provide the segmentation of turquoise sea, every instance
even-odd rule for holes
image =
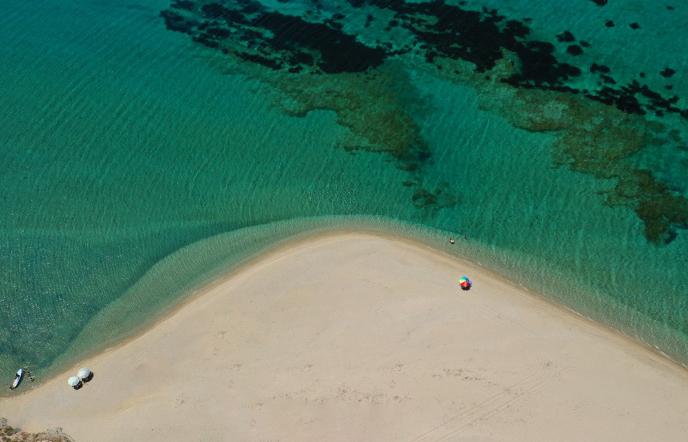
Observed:
[[[653,346],[679,361],[688,364],[688,26],[688,6],[674,0],[576,1],[491,0],[463,2],[208,0],[3,0],[0,30],[0,371],[10,381],[18,366],[29,366],[39,378],[139,330],[206,281],[291,238],[334,229],[358,228],[407,236],[494,268],[514,281]]]

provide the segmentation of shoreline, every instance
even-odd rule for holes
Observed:
[[[200,297],[225,283],[253,266],[266,262],[279,255],[309,243],[344,236],[369,236],[402,243],[439,256],[446,262],[453,262],[476,267],[493,279],[513,287],[567,315],[571,315],[586,323],[618,337],[630,345],[634,345],[663,359],[688,373],[688,365],[672,357],[657,347],[629,334],[614,326],[593,318],[511,279],[507,276],[459,252],[455,255],[413,237],[381,229],[372,225],[368,227],[349,227],[319,230],[306,230],[281,240],[276,246],[264,248],[242,260],[228,270],[220,272],[200,284],[192,284],[190,289],[166,306],[152,318],[136,325],[134,332],[116,340],[114,344],[85,351],[77,360],[87,360],[118,349],[139,338],[186,307]],[[59,361],[56,369],[49,367],[48,376],[27,387],[25,382],[24,389],[13,393],[0,392],[0,400],[25,394],[64,374],[66,367],[74,365],[73,358],[69,358],[67,362]],[[450,247],[460,249],[463,239]],[[81,333],[88,333],[93,318]],[[69,348],[58,359],[69,353]]]
[[[515,282],[504,275],[460,253],[455,255],[408,235],[397,234],[374,225],[364,227],[360,226],[318,230],[305,230],[282,240],[276,246],[264,248],[242,260],[228,270],[220,272],[200,284],[192,284],[192,288],[186,291],[152,318],[137,325],[134,332],[116,340],[114,344],[81,353],[77,360],[90,359],[102,354],[115,350],[138,338],[181,310],[196,299],[250,267],[298,246],[330,237],[365,235],[396,241],[442,256],[445,260],[462,263],[480,268],[492,278],[519,289],[535,299],[542,301],[566,314],[575,316],[589,324],[616,335],[631,345],[635,345],[660,357],[688,372],[688,366],[667,354],[657,347],[641,340],[611,325],[586,315],[546,295],[539,293],[520,283]],[[74,358],[69,358],[67,362],[59,361],[57,370],[51,366],[47,376],[27,388],[26,381],[23,389],[18,392],[0,392],[0,400],[25,394],[62,375],[68,367],[74,365]],[[450,247],[459,249],[463,241],[460,241]],[[84,329],[87,333],[93,318]],[[69,353],[69,348],[58,359]]]
[[[122,419],[144,425],[127,414],[127,410],[138,410],[139,403],[157,404],[156,409],[165,407],[169,400],[169,395],[181,390],[186,395],[195,397],[195,401],[203,401],[205,396],[197,398],[195,388],[187,392],[185,382],[180,384],[190,373],[181,375],[176,371],[194,368],[193,361],[175,358],[171,368],[168,354],[170,345],[188,350],[189,358],[194,354],[202,359],[207,357],[208,348],[220,346],[218,342],[244,335],[250,344],[232,343],[232,351],[222,352],[217,356],[220,360],[219,370],[241,377],[248,383],[254,383],[259,390],[265,379],[256,380],[249,374],[239,374],[232,364],[232,359],[241,355],[253,355],[245,358],[243,363],[249,365],[261,360],[269,366],[271,355],[259,353],[262,346],[251,342],[254,335],[267,342],[284,334],[297,333],[303,327],[311,327],[310,322],[320,320],[317,315],[304,315],[301,310],[313,309],[332,312],[346,316],[350,314],[349,321],[362,321],[360,327],[371,327],[382,336],[396,327],[412,327],[406,332],[423,337],[427,327],[433,328],[433,335],[438,333],[446,338],[432,339],[422,346],[411,346],[420,354],[426,351],[425,346],[440,342],[446,346],[458,345],[476,358],[483,358],[481,347],[472,348],[470,343],[455,341],[459,338],[453,335],[453,326],[458,336],[474,333],[473,329],[485,327],[485,334],[493,333],[490,328],[509,330],[506,336],[497,335],[488,339],[481,336],[473,336],[487,346],[500,345],[499,340],[519,336],[518,340],[547,344],[550,352],[557,353],[557,346],[551,346],[550,332],[564,340],[581,340],[589,344],[577,346],[575,351],[584,355],[590,345],[597,347],[595,351],[601,352],[598,356],[609,359],[609,367],[615,367],[623,357],[644,369],[645,376],[660,374],[669,378],[680,388],[688,389],[688,372],[680,365],[607,326],[591,320],[568,309],[516,285],[477,263],[458,258],[407,238],[360,231],[330,232],[289,240],[268,252],[246,262],[189,295],[142,332],[83,360],[78,364],[95,367],[96,379],[77,394],[72,392],[63,384],[65,373],[50,379],[33,389],[27,390],[11,398],[0,398],[0,417],[13,409],[15,404],[29,411],[31,416],[36,416],[34,420],[18,414],[7,416],[11,421],[28,430],[43,429],[52,425],[62,426],[65,432],[79,439],[88,433],[91,441],[94,435],[70,417],[75,414],[81,416],[78,410],[87,406],[91,407],[96,422],[99,416],[117,421]],[[313,335],[309,332],[300,339],[293,338],[294,349],[306,345],[298,357],[291,355],[291,349],[280,344],[274,351],[286,352],[280,360],[302,361],[320,354],[319,362],[311,361],[311,366],[323,365],[330,368],[320,375],[326,378],[330,376],[328,370],[341,369],[340,364],[328,367],[338,356],[329,353],[333,344],[328,341],[322,343],[323,347],[312,353],[308,346],[311,339],[318,339],[319,334]],[[452,372],[475,371],[468,378],[483,379],[493,375],[492,383],[501,384],[503,376],[513,376],[509,371],[520,372],[519,359],[511,360],[506,373],[499,353],[494,357],[487,357],[483,362],[488,368],[471,368],[471,361],[464,359],[459,351],[454,357],[459,358],[459,368],[445,369]],[[343,342],[345,346],[357,349],[361,346],[367,348],[367,342],[350,338],[349,334],[356,336],[359,328],[349,329],[346,320],[342,323],[329,321],[324,324],[311,326],[318,330],[324,327],[344,327],[347,332],[334,334],[335,342]],[[459,273],[467,269],[476,283],[474,289],[465,296],[457,292],[455,281],[445,281],[447,272],[452,273],[454,268]],[[122,379],[115,379],[123,371],[132,377],[142,369],[147,382],[151,383],[151,391],[146,393],[130,385],[121,385]],[[442,351],[417,360],[409,354],[405,365],[424,365],[412,378],[427,376],[427,367],[423,361],[436,359],[438,364],[448,357]],[[406,410],[405,401],[388,400],[376,399],[367,405],[373,408],[380,407],[386,412]],[[565,355],[559,355],[561,361],[552,356],[553,360],[537,367],[543,376],[548,376],[549,364],[570,364],[578,370],[590,370],[584,365],[579,367],[580,361],[568,361]],[[392,342],[381,347],[369,349],[372,359],[381,349],[396,348],[399,355],[408,352],[408,341]],[[380,328],[375,322],[388,320],[387,315],[377,318],[368,306],[369,302],[381,312],[391,308],[389,315],[405,319],[389,322],[387,327]],[[321,299],[328,292],[320,292],[324,289],[340,291],[346,296],[330,298],[328,302],[341,304],[347,308],[336,308],[326,304],[320,305]],[[206,394],[212,394],[206,389],[216,387],[224,381],[203,376],[198,389]],[[222,339],[215,337],[210,347],[199,350],[197,340],[204,342],[208,341],[207,333],[222,329]],[[367,365],[371,360],[364,358],[338,374],[343,378],[350,377],[352,372],[356,372],[358,364]],[[273,293],[274,289],[264,290],[266,283],[269,287],[294,286],[284,294],[288,301]],[[273,370],[287,377],[287,385],[291,383],[290,375],[298,377],[303,374],[292,374],[290,366],[285,367],[279,366]],[[317,402],[304,405],[297,401],[304,413],[320,413]],[[69,415],[50,409],[54,401],[66,402]],[[427,380],[427,388],[441,388],[435,393],[440,395],[444,385],[435,385],[437,374]],[[331,390],[338,380],[330,379],[333,384],[324,389],[328,401],[337,402],[331,396]],[[351,394],[339,398],[337,403],[348,410]],[[316,268],[320,272],[305,278],[300,278],[292,271],[310,272]],[[344,287],[348,282],[366,294],[348,293]],[[380,262],[381,270],[373,269],[377,264],[370,255],[381,254],[385,259]],[[360,280],[350,277],[351,272],[372,272]],[[467,385],[458,386],[480,397],[482,390],[473,391],[469,381]],[[281,408],[285,401],[291,403],[291,399],[273,397],[273,402]],[[365,384],[368,388],[379,389],[379,384],[369,385],[363,380],[356,378],[350,381]],[[210,317],[209,323],[216,321],[217,325],[196,324],[198,319]],[[218,316],[216,312],[221,306],[232,319]],[[425,395],[424,390],[417,390],[408,386],[408,392],[421,396]],[[422,269],[423,273],[409,280],[408,272]],[[374,364],[361,372],[366,375],[380,368]],[[381,379],[401,375],[393,370],[389,373],[385,372]],[[280,318],[285,308],[292,319],[286,321]],[[329,258],[333,263],[323,263],[312,256]],[[255,297],[240,296],[243,287]],[[427,415],[421,425],[428,425],[434,419]],[[257,313],[252,311],[256,302],[263,308]],[[236,394],[218,399],[231,402]],[[468,315],[458,322],[452,315]],[[452,329],[448,336],[454,336],[447,341],[445,327]],[[327,275],[327,281],[318,280],[320,273]],[[242,389],[233,383],[223,388]],[[157,374],[171,369],[169,377]],[[158,401],[154,398],[161,394],[168,399]],[[260,364],[253,368],[259,372],[265,368]],[[685,403],[678,403],[688,411],[688,398]],[[249,396],[256,393],[243,391],[240,395]],[[599,362],[591,359],[584,362],[595,365]],[[131,367],[138,355],[139,366]],[[236,325],[235,321],[240,323],[256,316],[243,325]],[[197,336],[198,328],[204,328],[205,332]],[[110,392],[106,401],[102,396],[105,391]],[[427,318],[417,318],[416,315],[431,315]],[[231,403],[236,408],[245,402]],[[389,286],[398,284],[396,289],[390,291]],[[617,356],[610,357],[604,352],[612,352]],[[302,296],[307,296],[308,302],[301,302]],[[369,264],[360,267],[358,260]],[[274,332],[262,330],[277,327]],[[403,303],[397,306],[398,298],[402,298]],[[82,398],[85,402],[94,401],[91,405],[82,403]],[[418,284],[413,290],[406,286]],[[271,276],[272,271],[283,277]],[[495,315],[494,309],[504,310]],[[492,308],[487,308],[483,303],[491,304]],[[86,423],[90,418],[86,416],[82,418]],[[158,416],[158,420],[164,420],[166,416]],[[471,326],[464,321],[475,321]],[[454,322],[451,327],[442,324]],[[349,313],[348,309],[355,309],[355,313]],[[471,310],[470,315],[461,309]],[[288,388],[279,383],[278,388]],[[509,348],[503,348],[503,352],[509,352]],[[161,351],[159,359],[154,356]],[[534,351],[545,351],[535,347]],[[364,394],[360,400],[366,402]],[[310,261],[308,267],[302,264]],[[78,367],[74,365],[69,373]],[[349,272],[342,276],[339,272]],[[626,372],[620,376],[630,376]],[[523,315],[533,316],[524,319]],[[552,327],[559,328],[555,333]],[[343,363],[350,364],[346,358]],[[429,289],[427,294],[420,293]],[[631,371],[640,369],[631,367]],[[548,378],[547,382],[551,384],[552,380]],[[196,322],[189,319],[196,317]],[[549,324],[545,329],[542,324]],[[309,282],[311,277],[316,281]],[[493,365],[497,368],[492,372]],[[488,389],[493,387],[481,386]],[[370,297],[373,301],[366,301]],[[518,396],[518,400],[525,400]],[[516,323],[519,327],[513,328]]]

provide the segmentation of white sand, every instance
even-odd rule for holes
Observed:
[[[277,251],[203,293],[138,338],[81,363],[63,375],[30,392],[0,401],[0,415],[29,431],[59,426],[78,441],[277,441],[298,440],[335,441],[541,440],[545,441],[640,440],[685,441],[688,437],[688,372],[631,341],[528,294],[471,265],[405,242],[360,234],[342,234],[314,239]],[[64,381],[80,366],[90,366],[96,378],[79,391],[72,391]],[[468,294],[458,290],[457,279],[464,273],[471,276],[476,286]]]

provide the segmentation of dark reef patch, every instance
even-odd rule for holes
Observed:
[[[324,73],[359,72],[378,66],[383,62],[386,54],[384,50],[359,43],[354,36],[342,32],[336,21],[344,16],[333,16],[330,23],[315,23],[307,21],[300,17],[267,10],[258,2],[241,2],[238,9],[229,8],[219,3],[209,3],[201,5],[199,13],[204,21],[197,24],[193,30],[189,30],[195,40],[211,48],[215,47],[232,35],[232,44],[222,45],[230,52],[245,60],[257,62],[273,69],[286,69],[298,72],[305,70]]]
[[[189,10],[189,11],[193,10],[194,6],[195,6],[193,1],[185,0],[174,0],[172,4],[173,7],[178,9]]]
[[[573,34],[569,31],[565,31],[556,35],[557,40],[560,42],[573,42],[576,40]]]
[[[494,9],[484,7],[480,10],[467,9],[440,1],[409,3],[402,0],[347,0],[352,8],[377,8],[394,13],[384,29],[399,27],[410,33],[412,41],[405,44],[389,41],[362,42],[353,34],[345,32],[346,16],[340,13],[320,17],[318,7],[307,19],[270,10],[255,0],[214,2],[197,1],[193,8],[188,1],[173,3],[171,8],[160,13],[169,29],[190,34],[194,40],[211,48],[222,48],[224,52],[275,70],[282,70],[295,73],[330,74],[349,72],[361,72],[378,67],[387,59],[413,53],[421,55],[429,63],[441,68],[443,59],[467,61],[472,64],[477,72],[488,72],[508,53],[515,54],[518,69],[502,81],[516,87],[578,93],[583,92],[568,84],[569,80],[582,76],[581,68],[557,59],[555,46],[549,42],[530,38],[532,32],[526,21],[507,18]],[[669,106],[658,92],[653,92],[652,103],[647,104],[638,94],[646,95],[647,85],[629,85],[611,88],[619,82],[606,72],[599,71],[602,87],[596,91],[585,91],[584,96],[630,113],[644,114],[658,106],[666,113],[682,113],[676,106]],[[567,45],[566,52],[573,56],[583,55],[583,47],[590,47],[589,42]],[[568,29],[555,36],[559,42],[571,43],[577,39]],[[373,14],[367,14],[364,26],[371,26]]]
[[[661,75],[666,78],[669,78],[673,76],[676,72],[675,70],[668,67],[667,67],[661,71],[660,74]]]
[[[616,183],[612,189],[604,193],[608,205],[612,207],[628,207],[643,221],[645,238],[656,244],[667,244],[674,240],[677,234],[676,229],[688,229],[688,200],[661,182],[649,171],[636,166],[632,157],[649,145],[666,142],[660,138],[661,125],[647,124],[641,117],[625,113],[613,108],[588,103],[582,96],[543,91],[517,92],[506,102],[503,93],[487,106],[500,112],[516,126],[531,131],[557,132],[555,159],[557,163],[578,172],[589,174],[599,179],[612,180]],[[520,108],[522,112],[511,112],[512,107]],[[677,140],[681,139],[677,133],[669,134]]]
[[[577,42],[573,32],[566,30],[548,39],[534,38],[529,19],[507,17],[494,8],[473,6],[465,2],[450,5],[444,1],[408,2],[401,0],[346,0],[330,11],[317,1],[303,3],[309,8],[298,16],[287,7],[267,6],[255,0],[176,0],[160,14],[168,29],[188,34],[193,40],[232,59],[272,73],[256,74],[292,99],[291,114],[304,115],[317,108],[335,111],[338,123],[351,131],[352,140],[342,146],[353,152],[360,150],[384,153],[395,159],[396,165],[413,176],[402,185],[413,188],[412,203],[422,209],[447,207],[457,201],[446,188],[425,188],[422,177],[423,165],[432,160],[432,154],[409,107],[419,97],[401,98],[412,83],[397,76],[405,59],[434,67],[437,74],[454,81],[487,82],[504,90],[518,91],[520,98],[513,106],[566,106],[569,125],[540,116],[521,126],[530,130],[561,130],[560,143],[567,167],[605,179],[616,179],[615,197],[607,196],[610,204],[630,206],[646,225],[645,234],[650,241],[666,244],[673,239],[676,228],[685,228],[688,217],[684,197],[675,194],[648,171],[641,172],[624,158],[646,146],[632,139],[647,117],[664,118],[672,113],[688,120],[688,112],[677,95],[665,96],[671,85],[667,85],[659,93],[640,81],[616,77],[608,66],[597,62],[578,66],[575,62],[591,44],[582,40]],[[623,155],[610,154],[608,147],[617,145],[620,138],[632,147],[619,148]],[[620,128],[603,128],[596,123],[610,114],[610,124],[621,124]],[[580,89],[578,78],[592,79],[596,86]],[[676,73],[669,67],[659,73],[667,79]],[[596,111],[595,117],[584,110],[583,102]],[[597,128],[582,130],[577,126],[585,124]],[[605,27],[613,27],[615,22],[606,19]],[[644,131],[639,139],[650,142]],[[631,22],[632,30],[641,26]]]
[[[567,53],[574,56],[578,56],[583,54],[583,52],[582,48],[578,45],[573,45],[567,46]]]
[[[595,63],[592,63],[590,70],[591,73],[601,73],[606,74],[610,73],[610,68],[604,65],[599,64]]]
[[[454,207],[457,203],[457,199],[455,195],[449,191],[450,187],[448,183],[442,182],[436,186],[433,190],[428,190],[422,187],[417,188],[412,196],[412,201],[415,206],[420,209],[429,210],[435,212],[439,209],[446,207]]]

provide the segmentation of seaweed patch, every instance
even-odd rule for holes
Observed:
[[[688,120],[685,100],[671,92],[671,84],[657,91],[644,82],[645,73],[641,72],[638,79],[617,78],[611,68],[599,62],[576,64],[592,44],[564,29],[549,40],[535,37],[528,18],[507,17],[494,8],[442,1],[408,2],[401,0],[348,0],[326,7],[316,0],[264,4],[255,0],[176,0],[160,14],[168,29],[187,34],[195,41],[253,69],[265,69],[265,73],[256,75],[289,97],[292,104],[283,108],[294,115],[304,115],[317,108],[335,111],[338,123],[351,131],[351,138],[342,145],[351,152],[364,150],[388,155],[412,177],[402,184],[412,190],[412,203],[422,209],[447,207],[459,200],[445,188],[428,190],[423,184],[423,165],[432,160],[432,151],[422,137],[417,118],[422,112],[416,104],[412,82],[404,77],[405,66],[422,64],[434,68],[436,74],[453,81],[468,82],[478,88],[517,92],[514,99],[498,105],[514,125],[530,130],[559,130],[557,153],[561,165],[603,179],[616,179],[617,185],[606,199],[608,204],[630,207],[644,223],[646,238],[661,245],[673,241],[676,229],[688,226],[686,198],[645,170],[638,168],[628,157],[650,145],[658,129],[645,117],[665,118],[671,115]],[[540,110],[558,108],[565,119],[552,119]],[[676,71],[666,66],[657,75],[669,79]],[[519,116],[502,108],[507,105],[514,109],[528,109]],[[614,21],[607,19],[603,25],[613,27]],[[630,23],[631,28],[640,29],[640,24]]]

